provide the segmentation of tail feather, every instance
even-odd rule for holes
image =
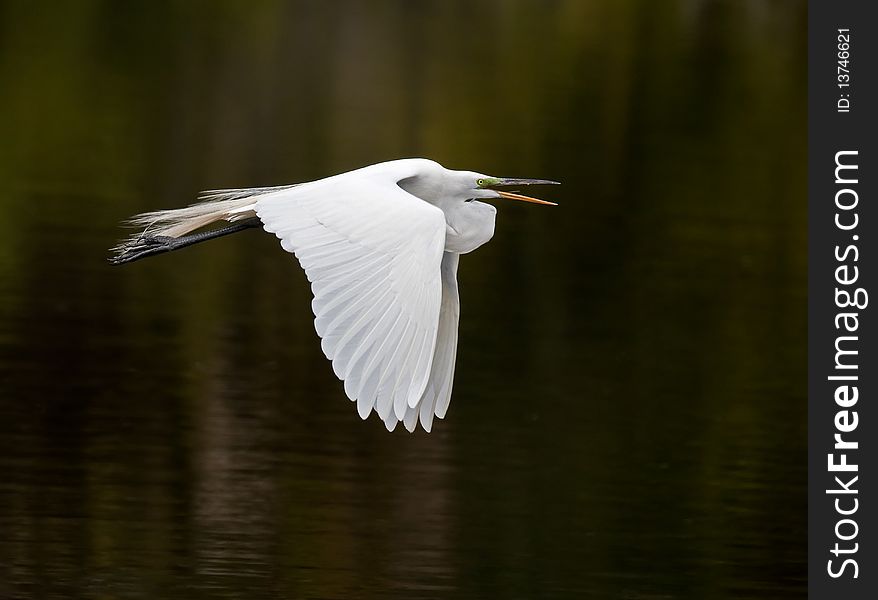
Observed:
[[[134,216],[126,221],[124,225],[141,230],[121,241],[110,250],[114,255],[111,260],[119,260],[134,248],[140,247],[144,239],[161,237],[168,238],[177,238],[219,221],[233,222],[255,217],[255,197],[287,189],[295,186],[279,186],[275,187],[248,188],[221,190],[212,190],[200,193],[201,202],[182,208],[147,212]]]
[[[226,220],[231,221],[246,213],[246,206],[254,203],[249,197],[229,200],[208,200],[183,208],[148,212],[134,216],[127,221],[127,225],[137,228],[143,228],[143,234],[172,237],[178,237],[220,220]],[[256,214],[251,212],[248,216]]]

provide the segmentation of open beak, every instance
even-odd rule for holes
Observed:
[[[504,186],[537,185],[557,185],[559,182],[549,180],[531,179],[499,178],[491,183],[488,187],[492,188]],[[556,203],[535,198],[511,192],[496,190],[499,195],[504,198],[513,200],[517,200],[544,205],[557,206]]]

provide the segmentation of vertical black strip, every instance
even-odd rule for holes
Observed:
[[[878,134],[875,115],[878,110],[878,12],[873,0],[809,0],[809,10],[809,402],[809,597],[813,599],[878,599],[878,535],[875,516],[878,512],[875,480],[878,475],[878,409],[878,331],[875,314],[878,309],[878,254],[875,249],[878,236]]]

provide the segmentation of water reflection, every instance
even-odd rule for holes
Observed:
[[[445,597],[799,597],[804,590],[805,140],[804,2],[437,2],[229,3],[208,7],[185,2],[131,4],[97,1],[67,5],[6,4],[0,26],[0,208],[0,595],[7,597]],[[387,434],[377,421],[360,423],[320,352],[312,328],[306,279],[270,237],[254,232],[117,270],[103,263],[119,219],[142,210],[185,203],[198,189],[301,181],[392,157],[426,155],[453,167],[561,180],[557,211],[502,206],[495,240],[461,263],[462,321],[456,389],[449,416],[428,435]]]

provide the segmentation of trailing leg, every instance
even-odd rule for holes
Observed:
[[[108,259],[111,264],[116,265],[132,262],[143,258],[176,250],[192,245],[241,231],[250,228],[263,226],[261,221],[255,217],[233,223],[226,227],[209,231],[176,237],[164,235],[150,235],[146,231],[138,237],[130,238],[112,250],[116,253]]]

